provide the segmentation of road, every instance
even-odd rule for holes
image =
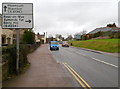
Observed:
[[[116,56],[112,56],[104,54],[99,53],[94,51],[89,51],[78,48],[72,47],[61,47],[60,45],[60,50],[58,51],[50,51],[49,49],[49,45],[41,45],[37,50],[32,53],[28,55],[28,59],[31,64],[30,68],[24,73],[10,80],[3,82],[3,87],[76,87],[83,87],[80,89],[94,89],[93,87],[98,87],[96,88],[95,89],[101,89],[99,87],[110,87],[106,89],[119,89],[113,87],[118,87],[118,59]]]
[[[72,75],[73,75],[73,79],[78,79],[74,76],[78,74],[78,75],[87,83],[83,85],[89,84],[88,85],[91,87],[118,87],[118,57],[109,55],[103,54],[97,52],[93,52],[85,50],[83,50],[79,48],[72,47],[66,48],[68,47],[61,47],[60,45],[60,50],[58,51],[51,51],[51,52],[58,63],[61,63],[62,67],[63,65],[67,71]],[[81,86],[80,81],[78,81],[78,85]],[[69,70],[72,69],[73,69],[74,73],[72,73],[73,72]],[[78,76],[79,80],[81,79]],[[76,71],[77,74],[75,74]]]

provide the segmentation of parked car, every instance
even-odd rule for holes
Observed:
[[[59,45],[58,41],[51,41],[50,44],[50,50],[59,50]]]
[[[67,41],[63,41],[62,43],[62,47],[69,47],[69,45]]]

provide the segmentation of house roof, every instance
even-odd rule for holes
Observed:
[[[102,28],[97,28],[94,30],[88,33],[91,34],[96,33],[100,31],[104,32],[111,31],[120,31],[120,28],[116,27],[100,27]]]

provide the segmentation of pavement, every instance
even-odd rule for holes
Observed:
[[[53,56],[52,57],[52,53],[49,51],[48,46],[49,45],[42,45],[42,46],[37,49],[37,50],[30,54],[28,56],[29,61],[31,64],[30,68],[23,74],[20,75],[15,78],[11,79],[12,80],[8,80],[4,82],[3,83],[3,87],[74,87],[74,85],[71,80],[71,78],[64,70],[61,66],[61,64],[57,63]]]

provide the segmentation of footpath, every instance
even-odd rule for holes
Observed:
[[[72,83],[70,78],[61,66],[61,65],[56,62],[48,48],[48,45],[41,45],[37,50],[30,54],[28,56],[29,61],[31,64],[30,68],[23,74],[20,75],[15,78],[11,79],[12,80],[8,80],[4,82],[3,83],[3,87],[74,87]]]

